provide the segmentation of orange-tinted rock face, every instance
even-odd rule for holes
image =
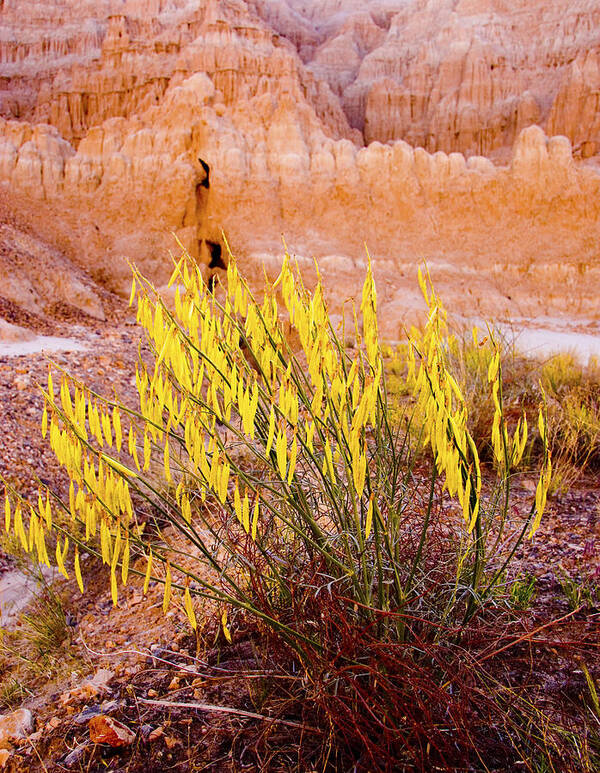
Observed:
[[[339,286],[338,299],[352,294],[367,242],[379,273],[390,335],[397,335],[401,312],[413,303],[399,294],[403,272],[412,284],[414,262],[427,257],[445,281],[454,274],[453,301],[459,311],[531,313],[569,307],[581,315],[593,312],[599,280],[596,254],[600,227],[600,174],[593,157],[598,149],[598,63],[594,47],[600,2],[505,3],[500,0],[376,0],[278,0],[159,0],[145,1],[5,0],[0,11],[0,110],[0,193],[3,200],[35,234],[117,290],[126,285],[131,259],[161,284],[169,273],[173,233],[211,273],[222,245],[222,230],[249,270],[259,272],[262,258],[281,250],[281,234],[299,256],[320,255]]]
[[[575,144],[599,141],[594,97],[598,75],[595,50],[600,46],[600,4],[591,0],[567,0],[519,2],[500,0],[369,0],[342,2],[319,0],[256,0],[262,15],[291,40],[302,46],[308,68],[319,78],[326,80],[337,94],[352,126],[363,131],[365,142],[402,139],[431,151],[460,152],[468,155],[497,153],[511,146],[522,128],[538,122],[552,134],[565,134]],[[301,35],[305,21],[318,26],[319,34],[315,41]],[[282,5],[295,13],[296,24],[280,10]]]
[[[343,112],[324,84],[316,84],[313,75],[305,71],[292,48],[269,28],[249,14],[244,2],[190,2],[186,0],[154,0],[145,3],[138,0],[83,2],[65,0],[61,3],[6,0],[2,13],[4,32],[0,45],[0,60],[5,78],[0,105],[5,117],[55,125],[66,139],[78,141],[93,127],[112,117],[136,115],[160,103],[169,85],[197,72],[208,73],[226,106],[266,92],[276,93],[280,79],[289,77],[310,97],[325,124],[334,132],[349,130]]]

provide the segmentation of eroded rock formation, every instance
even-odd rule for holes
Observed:
[[[177,250],[173,235],[211,272],[222,270],[225,258],[221,231],[252,274],[281,250],[281,234],[299,258],[320,255],[324,271],[338,282],[337,300],[355,293],[366,242],[376,263],[387,330],[394,337],[406,312],[418,304],[401,283],[414,284],[414,262],[427,257],[442,280],[451,283],[451,300],[460,312],[529,314],[565,308],[566,297],[574,313],[592,313],[600,280],[596,246],[600,235],[600,174],[596,165],[598,64],[594,46],[600,2],[535,3],[514,8],[501,0],[317,1],[168,0],[108,2],[5,0],[0,14],[1,108],[5,117],[0,123],[0,190],[6,204],[32,232],[111,288],[126,293],[131,259],[161,285],[171,269],[167,250]],[[24,17],[31,29],[17,44]],[[31,30],[45,30],[41,44]]]
[[[263,17],[299,47],[309,70],[328,83],[339,98],[352,126],[362,131],[366,142],[402,139],[430,151],[457,151],[468,155],[498,153],[510,147],[522,128],[537,122],[551,134],[565,134],[577,148],[584,143],[597,143],[600,136],[595,110],[598,73],[596,58],[600,45],[600,5],[594,0],[536,0],[510,3],[505,0],[365,0],[358,2],[337,2],[333,0],[254,0]],[[589,144],[582,152],[591,153]]]

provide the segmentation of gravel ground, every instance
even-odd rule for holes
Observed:
[[[115,392],[127,402],[135,397],[135,365],[138,356],[137,347],[138,334],[136,328],[108,324],[100,328],[81,328],[70,331],[70,336],[87,347],[82,351],[70,351],[30,354],[23,356],[0,356],[0,410],[2,414],[2,436],[3,448],[0,460],[0,474],[12,482],[19,483],[23,492],[30,493],[35,490],[37,476],[53,483],[59,483],[61,479],[54,457],[46,440],[41,437],[40,425],[43,408],[43,398],[37,384],[45,385],[50,361],[81,379],[96,392],[108,394]]]

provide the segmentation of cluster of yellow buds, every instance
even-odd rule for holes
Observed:
[[[539,527],[541,519],[546,507],[547,495],[551,479],[552,469],[551,455],[548,445],[548,434],[546,408],[544,399],[544,404],[539,408],[538,421],[538,427],[544,450],[544,458],[536,490],[535,507],[535,515],[529,535],[531,539]]]
[[[482,479],[477,448],[467,428],[467,410],[461,390],[446,365],[445,343],[447,335],[446,313],[433,289],[429,275],[424,275],[419,269],[419,283],[429,310],[427,322],[422,336],[414,336],[409,351],[409,375],[417,401],[417,414],[425,427],[425,442],[429,442],[438,468],[445,476],[445,485],[451,496],[457,496],[462,507],[464,520],[470,532],[474,529],[479,515]],[[420,364],[417,371],[415,353],[420,357]]]
[[[503,409],[502,400],[502,367],[499,347],[494,342],[494,352],[488,367],[488,381],[491,385],[494,408],[494,413],[491,436],[492,446],[494,457],[499,474],[505,476],[509,474],[510,470],[518,466],[524,453],[528,435],[527,421],[525,413],[520,417],[511,442],[509,438],[506,420]]]
[[[110,570],[113,602],[118,602],[117,568],[125,585],[133,557],[146,556],[145,590],[152,576],[163,582],[165,611],[179,588],[181,604],[194,628],[196,623],[188,580],[175,580],[186,569],[172,562],[165,544],[144,542],[132,501],[132,490],[153,501],[179,530],[200,540],[194,524],[209,496],[234,518],[244,536],[253,541],[261,540],[261,512],[281,513],[286,501],[294,500],[299,474],[321,476],[332,492],[348,490],[361,543],[371,535],[375,507],[369,482],[368,437],[383,398],[383,370],[378,341],[375,286],[370,261],[362,295],[364,350],[358,335],[354,357],[350,357],[332,329],[320,277],[312,294],[307,291],[286,253],[278,279],[266,283],[261,301],[256,300],[231,256],[223,289],[214,294],[205,284],[199,267],[184,254],[169,280],[175,287],[173,311],[169,310],[154,289],[138,272],[134,272],[130,304],[137,302],[137,322],[144,328],[155,359],[150,367],[140,360],[135,374],[140,406],[129,406],[102,398],[65,373],[57,395],[50,371],[41,430],[70,479],[68,503],[56,497],[54,507],[73,522],[71,539],[63,535],[63,526],[53,529],[52,507],[48,492],[35,509],[15,495],[6,497],[5,524],[29,551],[35,548],[41,561],[50,562],[45,540],[54,531],[56,564],[66,577],[69,548],[77,581],[83,592],[79,555],[80,546],[97,553]],[[250,450],[261,470],[262,479],[241,468],[234,449],[241,444]],[[281,319],[280,301],[301,349],[295,352]],[[325,529],[314,520],[314,535]],[[29,511],[28,525],[23,521],[23,506]]]
[[[424,332],[412,328],[408,356],[407,381],[417,399],[416,411],[425,428],[425,439],[431,446],[438,469],[446,475],[445,484],[450,494],[458,496],[469,531],[473,529],[479,516],[481,492],[481,472],[477,448],[467,428],[467,408],[459,386],[446,365],[448,335],[445,311],[433,289],[429,275],[419,271],[419,281],[429,312]],[[493,346],[487,372],[494,408],[491,436],[491,444],[496,465],[504,480],[508,480],[511,470],[518,466],[523,456],[528,437],[528,428],[525,413],[519,419],[512,438],[509,437],[502,401],[502,371],[500,350],[490,333]],[[548,446],[545,413],[540,409],[539,427],[544,449],[544,461],[536,493],[535,514],[530,533],[531,537],[538,528],[545,506],[551,471],[551,462]],[[475,329],[472,336],[477,345],[477,334]],[[418,369],[415,353],[420,359]]]

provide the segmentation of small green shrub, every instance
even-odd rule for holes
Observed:
[[[578,578],[572,576],[560,568],[560,583],[564,594],[568,602],[569,606],[573,611],[587,607],[591,609],[597,608],[600,600],[597,584],[589,578]]]
[[[536,585],[537,581],[535,576],[527,575],[522,578],[517,578],[510,587],[510,597],[511,603],[515,609],[521,610],[525,610],[529,609],[536,595]]]

